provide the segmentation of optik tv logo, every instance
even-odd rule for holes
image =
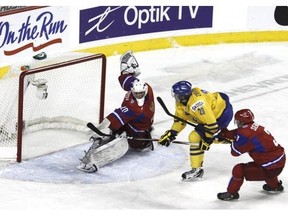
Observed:
[[[93,40],[105,39],[114,37],[164,31],[193,28],[210,27],[212,26],[212,16],[213,6],[127,6],[116,6],[112,7],[106,6],[91,8],[86,10],[80,11],[80,42],[85,42]]]
[[[147,9],[136,9],[138,8],[134,6],[132,7],[127,7],[125,10],[124,15],[124,19],[125,23],[129,26],[135,25],[136,24],[138,29],[141,29],[142,25],[147,23],[150,22],[152,23],[166,21],[170,21],[169,11],[171,7],[163,6],[157,7],[151,6],[151,8]],[[92,18],[88,21],[89,23],[94,22],[96,21],[95,25],[84,33],[86,35],[95,30],[98,32],[102,32],[106,30],[109,26],[113,24],[115,20],[111,21],[110,23],[105,25],[101,27],[101,25],[106,18],[109,18],[109,14],[110,14],[122,7],[120,6],[115,8],[107,7],[107,9],[103,13],[97,16]],[[191,19],[195,19],[199,6],[188,6],[190,13],[190,15]],[[181,7],[178,7],[178,20],[181,20],[183,17],[182,10],[183,6],[179,6]]]

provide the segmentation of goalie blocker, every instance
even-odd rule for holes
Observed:
[[[129,147],[127,140],[127,139],[119,137],[120,138],[113,138],[109,137],[107,138],[97,138],[93,143],[89,150],[88,150],[78,166],[77,167],[79,170],[90,173],[97,172],[98,169],[120,158],[128,151]]]

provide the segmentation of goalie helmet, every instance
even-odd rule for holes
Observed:
[[[192,84],[190,82],[186,81],[180,81],[176,83],[172,86],[171,93],[173,97],[174,97],[176,101],[186,105],[192,93]]]
[[[254,122],[254,115],[250,109],[242,109],[238,111],[235,114],[234,118],[234,122],[237,126],[239,128],[243,127],[243,126]]]
[[[132,85],[131,90],[131,91],[133,95],[137,101],[138,105],[141,106],[144,104],[145,96],[146,96],[148,91],[148,87],[146,83],[144,82],[145,81],[135,80]]]

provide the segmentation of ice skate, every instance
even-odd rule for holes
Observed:
[[[91,136],[90,141],[93,141],[93,143],[90,147],[88,151],[84,151],[85,153],[84,157],[81,160],[80,158],[80,163],[76,168],[79,170],[89,173],[97,172],[98,168],[95,164],[91,163],[90,156],[93,152],[96,149],[103,145],[102,143],[104,143],[102,139],[102,138],[97,137],[99,138],[92,139],[92,137]]]
[[[186,172],[182,174],[182,181],[191,182],[189,181],[202,180],[203,178],[204,170],[201,168],[192,168],[191,170]]]
[[[77,169],[88,173],[92,173],[97,172],[98,169],[96,165],[95,164],[91,164],[91,163],[86,164],[82,162],[80,162],[80,163],[77,167]]]
[[[284,187],[282,186],[282,182],[280,179],[278,187],[274,189],[271,188],[268,184],[264,184],[263,186],[263,190],[271,192],[280,192],[284,191]]]
[[[239,199],[240,196],[239,193],[231,194],[228,192],[222,192],[224,193],[219,193],[217,194],[217,198],[224,201],[229,201]]]

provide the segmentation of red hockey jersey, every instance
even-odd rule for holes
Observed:
[[[137,132],[146,130],[150,129],[153,123],[154,119],[155,108],[154,99],[154,95],[153,90],[150,85],[146,83],[148,87],[148,90],[143,106],[139,106],[130,89],[134,80],[138,79],[128,74],[124,74],[119,77],[119,81],[122,88],[127,92],[122,103],[121,107],[116,109],[110,114],[106,117],[109,119],[111,123],[110,128],[114,131],[118,130],[121,127],[127,124],[133,131]]]
[[[273,169],[277,168],[284,167],[285,163],[285,152],[283,147],[275,141],[274,137],[262,126],[255,123],[251,123],[235,130],[233,130],[235,139],[231,146],[231,154],[234,156],[238,156],[244,153],[248,153],[253,160],[264,168],[270,170],[268,169]]]

